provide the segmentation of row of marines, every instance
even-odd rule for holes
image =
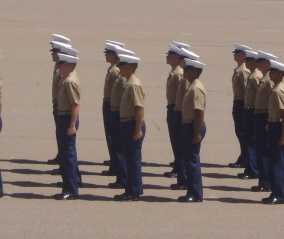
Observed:
[[[251,179],[258,178],[258,185],[251,188],[251,192],[267,192],[272,191],[269,197],[261,200],[265,204],[277,204],[284,203],[284,154],[283,156],[284,134],[283,120],[284,114],[284,85],[282,81],[284,70],[284,65],[276,61],[277,57],[269,53],[261,51],[256,52],[247,46],[235,43],[234,59],[237,63],[232,79],[233,92],[234,96],[233,107],[233,116],[235,128],[235,132],[239,142],[241,151],[240,155],[235,163],[230,163],[228,166],[232,168],[245,168],[243,173],[238,174],[238,178],[243,179]]]
[[[171,185],[171,189],[187,189],[186,195],[178,198],[178,202],[202,202],[203,198],[203,194],[201,172],[199,155],[200,151],[201,141],[205,137],[206,127],[204,121],[204,113],[206,102],[206,91],[199,78],[205,65],[197,60],[199,56],[188,50],[188,45],[183,43],[174,41],[169,47],[166,59],[172,69],[167,80],[167,119],[170,137],[173,150],[175,157],[175,168],[179,171],[177,184]],[[118,69],[116,65],[119,61],[119,57],[121,53],[130,55],[134,55],[134,52],[124,49],[124,44],[107,40],[105,52],[106,61],[111,64],[105,80],[103,106],[103,114],[106,138],[107,143],[110,156],[110,161],[103,162],[109,165],[109,170],[102,172],[102,175],[116,175],[116,182],[108,184],[109,188],[127,188],[127,178],[129,181],[129,171],[126,172],[124,165],[125,160],[130,161],[126,157],[125,153],[120,149],[119,145],[124,143],[118,133],[120,128],[119,117],[119,110],[121,118],[121,105],[119,104],[124,81],[121,68]],[[126,144],[123,148],[132,146]],[[138,163],[141,164],[141,156]]]

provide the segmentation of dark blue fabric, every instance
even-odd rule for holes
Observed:
[[[244,173],[251,176],[256,177],[258,176],[257,158],[256,147],[254,132],[254,109],[244,109],[243,114],[243,131],[247,149],[248,161],[245,168]]]
[[[3,194],[3,184],[2,180],[1,171],[0,172],[0,194]]]
[[[182,111],[174,111],[175,119],[175,123],[174,123],[176,135],[177,139],[175,140],[177,143],[176,147],[177,153],[177,161],[176,159],[177,167],[177,183],[180,185],[187,185],[187,179],[185,167],[184,163],[182,147],[181,142],[181,133],[180,135],[182,125],[181,120],[182,122]]]
[[[110,107],[111,109],[110,102],[108,101],[104,101],[103,104],[102,108],[103,118],[105,133],[106,140],[109,154],[110,158],[110,164],[109,171],[115,173],[116,173],[115,166],[114,157],[114,153],[112,147],[110,129]]]
[[[269,157],[272,179],[272,192],[270,196],[273,197],[277,198],[278,200],[283,201],[284,199],[284,146],[279,147],[278,142],[281,136],[282,124],[281,122],[269,122],[268,125],[268,139],[269,153]]]
[[[77,159],[76,144],[76,133],[68,137],[67,131],[69,127],[70,123],[71,117],[70,115],[58,115],[56,122],[57,125],[56,130],[59,146],[59,163],[63,184],[62,193],[72,195],[78,196],[78,184],[81,183],[81,176],[79,171]],[[79,118],[78,118],[75,126],[77,130],[79,126]]]
[[[269,163],[269,156],[268,158],[269,152],[268,147],[267,132],[265,129],[268,123],[268,114],[266,113],[257,113],[256,115],[255,113],[254,124],[254,130],[256,142],[257,155],[257,159],[259,178],[259,182],[258,186],[260,187],[267,188],[271,188],[271,179]]]
[[[123,185],[126,185],[127,177],[126,166],[125,157],[123,153],[123,149],[121,139],[121,133],[120,124],[121,126],[120,119],[120,115],[119,111],[114,111],[110,112],[110,125],[111,141],[114,154],[113,157],[114,157],[114,161],[117,174],[116,182]]]
[[[2,118],[0,116],[0,133],[2,130],[2,124],[3,126]]]
[[[53,113],[55,125],[56,128],[56,120],[58,109],[58,105],[57,104],[53,104]],[[57,148],[57,154],[55,158],[56,159],[58,159],[58,153],[59,149],[57,135],[56,133]]]
[[[240,154],[236,162],[237,164],[246,165],[248,160],[247,151],[244,135],[242,131],[242,125],[244,106],[244,101],[242,100],[234,100],[233,103],[233,109],[232,114],[234,122],[235,129],[235,133],[238,139],[240,146],[241,153]]]
[[[134,120],[121,123],[121,135],[123,150],[125,156],[126,162],[127,176],[127,180],[125,192],[126,195],[135,195],[137,196],[143,194],[142,174],[141,170],[141,166],[142,156],[141,152],[143,140],[145,136],[146,128],[145,122],[143,122],[141,130],[143,135],[143,137],[137,141],[133,141],[133,133],[134,135],[136,121]]]
[[[179,144],[178,134],[175,130],[175,118],[174,109],[175,105],[173,104],[169,105],[167,105],[167,122],[169,134],[171,144],[173,153],[174,155],[174,171],[177,172],[177,167],[178,153],[177,144]]]
[[[201,172],[200,157],[200,153],[201,143],[193,144],[192,141],[194,134],[195,125],[194,123],[190,123],[188,124],[182,124],[181,131],[181,138],[182,146],[184,157],[184,162],[186,170],[187,176],[187,185],[188,187],[187,196],[195,197],[193,198],[197,199],[202,199],[203,197],[202,178]],[[203,139],[206,133],[206,129],[205,122],[202,127],[201,136]]]

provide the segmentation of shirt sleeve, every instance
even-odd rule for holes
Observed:
[[[284,108],[284,92],[282,91],[278,92],[277,93],[275,96],[275,100],[277,104],[278,108],[278,109],[283,110]]]
[[[73,103],[79,104],[80,102],[80,94],[78,86],[73,82],[68,81],[68,82],[65,83],[65,89],[68,96],[68,97],[70,104],[75,104]]]
[[[194,100],[193,98],[194,105],[194,109],[197,110],[203,110],[204,112],[205,108],[205,96],[204,92],[200,89],[199,88],[195,88],[194,91]]]
[[[133,102],[134,106],[137,106],[144,107],[144,103],[145,95],[141,86],[133,85],[130,90],[130,96]]]

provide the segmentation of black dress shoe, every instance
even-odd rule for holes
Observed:
[[[0,193],[0,198],[1,198],[5,195],[3,193]]]
[[[113,199],[115,201],[139,201],[139,196],[137,195],[130,195],[123,194],[119,195],[115,195]]]
[[[270,197],[266,198],[263,198],[262,201],[263,204],[272,204],[270,205],[275,204],[284,204],[284,200],[281,200],[281,201],[276,198]]]
[[[51,175],[61,175],[61,172],[59,168],[58,169],[54,169],[51,171]]]
[[[115,173],[108,170],[105,170],[101,172],[101,175],[104,176],[116,176],[116,174]]]
[[[229,162],[228,167],[233,168],[245,168],[245,165],[234,163],[230,163]]]
[[[177,177],[177,173],[176,173],[172,171],[173,172],[166,172],[163,174],[165,177],[172,178],[176,178]]]
[[[59,164],[59,159],[55,158],[53,159],[51,159],[47,161],[47,164],[54,165]]]
[[[201,202],[204,200],[202,198],[200,199],[195,198],[191,196],[181,196],[178,198],[178,202]]]
[[[57,181],[56,186],[62,188],[63,186],[63,182],[58,182]],[[83,188],[83,187],[82,183],[79,183],[78,186],[79,188]]]
[[[252,186],[251,188],[251,192],[269,192],[272,190],[269,188],[265,188],[257,186]]]
[[[109,160],[105,160],[103,163],[104,165],[109,166],[111,163],[111,161]]]
[[[75,200],[79,198],[78,196],[72,195],[65,195],[61,193],[62,194],[55,194],[54,197],[56,200]]]
[[[240,173],[236,176],[240,179],[256,179],[259,177],[257,176],[249,175],[244,173]]]
[[[171,190],[187,190],[188,189],[187,185],[173,184],[171,184],[170,187]]]
[[[169,165],[170,167],[174,168],[175,165],[174,162],[170,162]]]
[[[108,186],[109,188],[114,189],[124,189],[125,187],[125,186],[119,183],[115,182],[116,183],[109,183]]]

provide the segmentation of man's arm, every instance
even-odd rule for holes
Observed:
[[[200,134],[201,132],[202,127],[204,120],[204,111],[202,110],[196,109],[195,112],[195,127],[194,136],[192,140],[192,143],[195,144],[200,143],[202,139]]]
[[[79,113],[79,104],[75,103],[71,105],[71,119],[69,127],[67,131],[67,134],[70,136],[76,133],[76,129],[75,127],[76,121],[78,117]]]
[[[136,141],[143,137],[143,135],[141,131],[142,124],[144,119],[144,108],[139,106],[135,106],[135,121],[136,119],[135,130],[133,136],[133,140]]]
[[[284,110],[282,109],[281,108],[280,112],[282,116],[282,123],[281,136],[278,142],[278,143],[280,147],[284,145]]]

